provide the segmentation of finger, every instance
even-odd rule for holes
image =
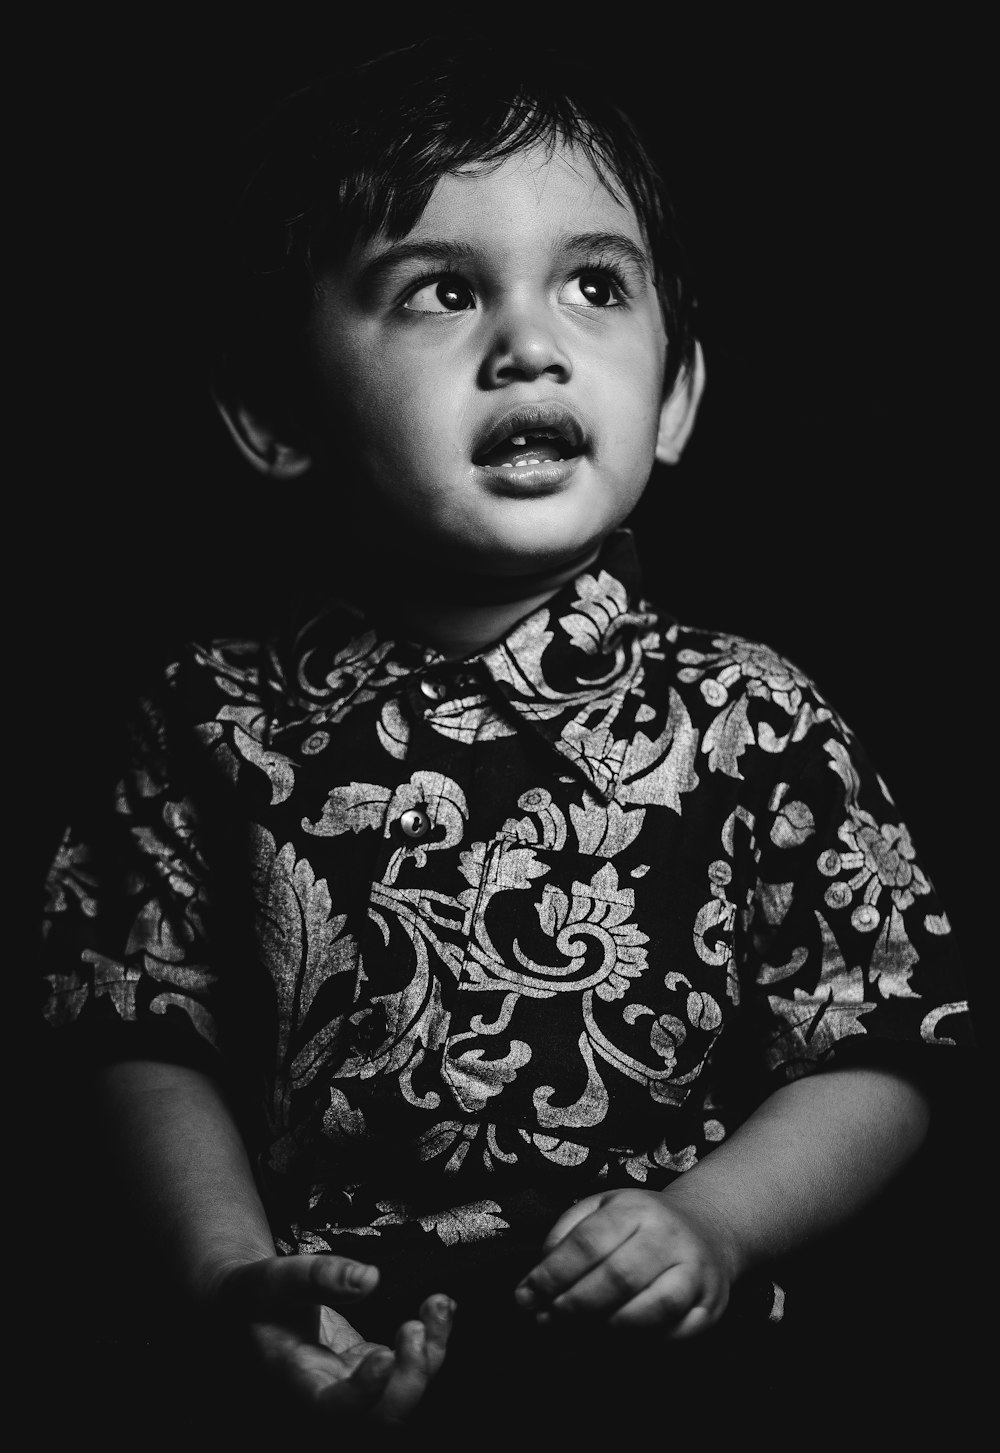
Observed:
[[[394,1366],[373,1413],[380,1424],[395,1425],[404,1423],[423,1395],[430,1378],[426,1346],[426,1333],[423,1321],[413,1320],[402,1324],[397,1333],[394,1352]]]
[[[278,1324],[256,1323],[250,1328],[270,1374],[278,1380],[301,1402],[321,1410],[335,1407],[345,1412],[362,1410],[372,1406],[382,1394],[394,1367],[394,1355],[386,1348],[376,1349],[349,1374],[341,1358],[318,1345],[305,1341],[289,1328]]]
[[[369,1354],[349,1375],[338,1378],[330,1376],[316,1388],[315,1402],[317,1409],[325,1414],[334,1411],[339,1415],[369,1413],[374,1409],[390,1384],[395,1368],[395,1358],[387,1348],[380,1348]]]
[[[515,1290],[515,1298],[522,1307],[530,1308],[550,1303],[613,1252],[629,1237],[634,1234],[634,1229],[624,1230],[620,1222],[610,1216],[596,1212],[584,1217],[522,1281]]]
[[[609,1325],[637,1329],[657,1326],[671,1328],[671,1336],[680,1336],[680,1329],[690,1320],[685,1336],[697,1331],[704,1317],[711,1317],[712,1298],[702,1276],[690,1263],[679,1263],[664,1271],[649,1283],[634,1297],[618,1308],[608,1319]],[[700,1307],[701,1314],[695,1315]]]
[[[278,1257],[243,1268],[232,1277],[229,1288],[230,1304],[249,1314],[265,1315],[269,1312],[292,1306],[338,1305],[359,1300],[374,1291],[379,1279],[378,1268],[333,1254],[316,1253]]]
[[[581,1199],[560,1216],[548,1233],[543,1243],[543,1251],[548,1254],[580,1221],[599,1208],[602,1202],[602,1194],[596,1194]]]
[[[426,1354],[429,1374],[433,1376],[444,1361],[446,1347],[453,1323],[455,1304],[450,1298],[439,1294],[427,1298],[420,1308],[420,1318],[424,1325]]]
[[[613,1246],[610,1252],[553,1299],[552,1308],[559,1312],[608,1314],[632,1301],[658,1277],[677,1263],[678,1257],[666,1249],[652,1245],[637,1229],[623,1241]]]

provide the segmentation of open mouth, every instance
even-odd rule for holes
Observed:
[[[581,448],[567,439],[555,428],[511,434],[491,449],[475,457],[474,463],[488,467],[520,468],[536,464],[554,462],[574,457],[582,452]]]
[[[586,452],[586,439],[582,426],[570,411],[560,406],[539,404],[514,409],[500,418],[483,439],[472,460],[476,465],[492,469],[517,470],[571,460]]]

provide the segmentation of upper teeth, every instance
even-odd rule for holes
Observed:
[[[533,437],[540,438],[555,438],[559,437],[559,430],[549,427],[537,428],[532,430]],[[523,434],[519,434],[510,436],[510,441],[513,445],[518,446],[524,445],[527,441],[527,436]]]

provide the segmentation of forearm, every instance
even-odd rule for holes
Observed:
[[[274,1244],[241,1135],[222,1094],[209,1076],[187,1067],[142,1061],[114,1064],[101,1071],[96,1089],[99,1131],[114,1174],[132,1211],[140,1240],[152,1251],[183,1301],[210,1302],[222,1273],[237,1264],[275,1255]]]
[[[713,1223],[726,1248],[732,1276],[801,1248],[817,1236],[841,1224],[872,1200],[919,1148],[927,1131],[929,1112],[925,1096],[910,1081],[891,1071],[873,1067],[849,1067],[811,1075],[780,1087],[729,1137],[701,1162],[670,1185],[663,1195],[673,1204]]]

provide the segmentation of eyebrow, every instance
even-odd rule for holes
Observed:
[[[371,289],[387,274],[410,263],[433,263],[451,267],[469,262],[475,258],[476,249],[467,243],[434,239],[410,242],[403,241],[387,248],[364,263],[358,276],[357,283],[362,290]],[[613,253],[649,276],[652,271],[651,260],[646,250],[625,234],[611,231],[595,231],[562,235],[553,247],[554,255]]]
[[[429,239],[417,242],[400,242],[377,254],[362,265],[357,280],[358,286],[363,290],[371,289],[387,274],[411,262],[426,263],[437,263],[448,267],[471,261],[475,251],[469,244]]]
[[[651,258],[646,250],[625,234],[610,231],[576,233],[560,239],[560,250],[565,252],[588,253],[616,253],[623,259],[630,262],[644,273],[649,274],[652,270]]]

